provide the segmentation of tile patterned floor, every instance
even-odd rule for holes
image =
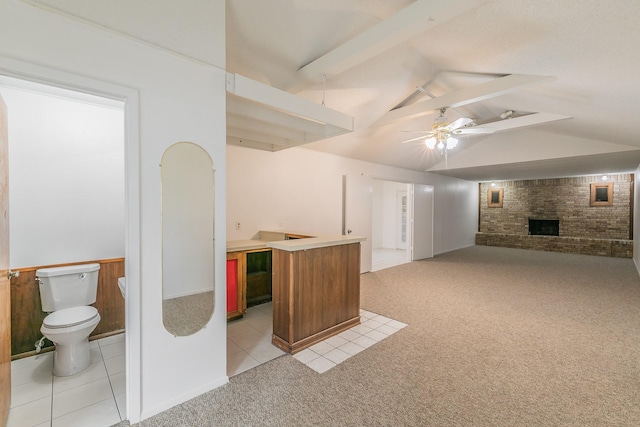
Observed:
[[[7,427],[87,427],[111,426],[125,419],[125,347],[124,334],[90,342],[92,365],[81,373],[70,377],[56,377],[52,375],[53,352],[17,360],[12,362],[12,401]],[[361,324],[303,350],[292,357],[319,373],[323,373],[340,363],[402,329],[406,324],[361,309]],[[244,318],[229,323],[227,327],[227,373],[231,377],[287,353],[271,344],[272,326],[272,304],[268,303],[249,308]]]
[[[294,355],[294,358],[319,373],[324,373],[338,364],[393,334],[408,325],[403,323],[365,310],[361,310],[361,324],[314,345]],[[243,318],[229,323],[227,329],[227,375],[231,377],[282,355],[287,354],[271,344],[272,326],[272,304],[268,303],[249,308]]]
[[[52,375],[53,353],[49,352],[11,362],[12,376],[12,399],[7,427],[36,427],[111,426],[125,419],[125,348],[124,333],[90,342],[92,363],[84,372],[68,377],[56,377]]]

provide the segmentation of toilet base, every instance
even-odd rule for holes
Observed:
[[[85,370],[91,363],[91,358],[88,338],[83,339],[85,340],[72,344],[55,344],[53,370],[53,374],[56,376],[61,377],[74,375]]]

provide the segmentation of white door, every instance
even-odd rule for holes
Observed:
[[[371,270],[372,262],[372,215],[373,183],[372,179],[361,174],[348,174],[343,177],[343,235],[363,236],[367,239],[361,242],[361,274]]]
[[[413,184],[412,187],[412,202],[411,217],[412,227],[411,250],[411,260],[417,260],[433,257],[433,195],[434,190],[433,186]]]

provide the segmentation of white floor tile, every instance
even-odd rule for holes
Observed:
[[[238,374],[262,364],[247,353],[243,351],[230,356],[227,360],[227,375],[231,377]]]
[[[10,409],[8,427],[50,427],[54,425],[74,426],[72,425],[91,426],[101,425],[110,426],[118,422],[126,416],[125,381],[124,355],[118,356],[120,360],[110,360],[110,369],[114,374],[110,380],[107,376],[107,370],[101,351],[105,349],[108,356],[118,352],[117,347],[124,348],[124,333],[104,339],[90,342],[92,364],[84,371],[76,375],[65,377],[55,377],[52,373],[54,352],[49,352],[11,362],[12,376],[12,405],[17,405]],[[59,418],[52,423],[51,419],[52,413]],[[101,387],[97,390],[94,383],[101,382]],[[88,414],[92,415],[87,422]]]
[[[334,347],[337,347],[348,342],[348,340],[338,335],[336,335],[324,340],[327,344],[328,344]]]
[[[121,421],[119,413],[114,399],[110,398],[92,404],[59,417],[55,417],[52,421],[52,427],[109,427]]]
[[[115,397],[116,403],[120,416],[121,420],[125,420],[128,419],[126,414],[126,395],[127,394],[123,393],[116,396]]]
[[[113,395],[109,381],[107,378],[70,389],[53,395],[53,419],[58,418],[64,415],[94,404],[110,398],[113,399]]]
[[[274,359],[285,354],[285,352],[281,350],[270,342],[262,342],[254,347],[248,352],[250,356],[257,360],[261,363],[265,363],[270,360]]]
[[[311,350],[321,355],[322,355],[334,349],[335,347],[325,342],[326,341],[322,341],[309,347]]]
[[[297,360],[322,374],[352,356],[361,352],[399,330],[407,325],[387,317],[361,309],[360,314],[362,323],[316,344],[292,356]],[[244,318],[228,323],[227,330],[227,375],[231,377],[281,355],[286,354],[271,343],[272,303],[255,306],[249,308]]]
[[[365,325],[361,324],[349,329],[351,330],[362,335],[363,335],[371,331],[372,329],[372,328],[364,326]]]
[[[246,351],[248,351],[255,347],[260,341],[264,341],[265,337],[269,338],[265,333],[254,329],[228,338],[241,348]]]
[[[51,408],[52,400],[50,396],[42,398],[16,407],[12,407],[9,413],[7,427],[29,427],[44,423],[48,425],[51,418]]]
[[[36,369],[36,367],[41,367],[47,365],[51,370],[53,366],[53,352],[48,352],[46,353],[40,354],[33,356],[12,361],[11,364],[12,373],[17,370],[28,369]]]
[[[335,363],[321,356],[313,360],[306,365],[312,369],[319,373],[323,373],[337,365]]]
[[[107,373],[103,363],[94,363],[85,370],[75,375],[63,377],[53,377],[53,394],[58,393],[99,380],[107,378]]]
[[[47,381],[33,382],[26,383],[12,388],[11,391],[11,408],[23,405],[27,403],[35,401],[52,395],[52,379]]]
[[[322,356],[333,362],[337,364],[341,363],[350,357],[350,354],[347,353],[337,348],[335,348]]]
[[[377,315],[370,319],[378,322],[384,325],[393,320],[387,317],[381,315]]]
[[[361,326],[366,327],[373,329],[377,329],[379,327],[383,325],[383,324],[373,319],[369,319],[361,323]]]
[[[368,337],[363,335],[363,336],[359,337],[352,341],[353,342],[358,345],[366,349],[367,348],[377,343],[375,342],[378,342]]]
[[[364,319],[368,320],[376,316],[376,314],[365,310],[360,310],[360,315],[362,319]]]
[[[399,330],[385,324],[376,329],[376,331],[383,333],[387,335],[391,335],[397,332]]]
[[[227,324],[227,334],[228,338],[230,338],[255,330],[251,325],[244,321],[244,319],[240,319],[232,321]]]
[[[364,335],[366,336],[365,337],[372,339],[377,342],[378,342],[388,337],[388,335],[383,333],[376,330],[374,330]]]
[[[386,324],[386,325],[394,328],[399,330],[407,326],[407,324],[394,320],[392,320],[392,321]]]
[[[123,355],[104,360],[108,375],[113,375],[126,370],[125,362],[125,357],[126,356]]]
[[[112,335],[110,336],[96,341],[100,346],[101,347],[106,345],[110,345],[116,343],[122,342],[123,344],[125,341],[125,335],[126,334],[122,333],[120,334]]]
[[[364,350],[365,348],[353,342],[348,342],[337,348],[352,356]]]
[[[121,372],[111,376],[109,378],[111,385],[112,391],[115,396],[125,393],[126,389],[126,372]]]
[[[125,344],[124,340],[119,342],[115,342],[111,344],[100,344],[100,350],[102,354],[102,358],[105,360],[118,356],[121,356],[125,354]]]
[[[52,364],[46,362],[40,365],[35,365],[21,369],[12,369],[11,378],[11,386],[14,388],[29,383],[51,383],[53,375],[52,370]]]
[[[321,356],[319,354],[308,348],[307,349],[300,351],[300,352],[293,355],[294,358],[299,361],[306,364],[315,359]]]
[[[243,350],[231,340],[228,337],[227,339],[227,356],[234,354]]]
[[[351,329],[348,330],[344,331],[337,335],[347,340],[348,341],[352,341],[362,335],[356,332]]]

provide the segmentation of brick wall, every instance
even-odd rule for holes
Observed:
[[[608,182],[613,182],[613,206],[589,207],[590,183],[602,183],[597,176],[535,180],[498,182],[495,188],[503,188],[503,208],[487,208],[487,195],[491,185],[483,182],[480,186],[480,232],[506,234],[528,235],[528,219],[559,219],[560,229],[560,236],[608,239],[630,239],[630,220],[632,176],[627,174],[609,176]]]
[[[632,241],[630,240],[632,205],[633,175],[628,174],[610,175],[608,182],[613,182],[613,206],[590,207],[590,183],[602,183],[599,176],[499,182],[494,188],[488,183],[480,183],[480,223],[476,243],[485,245],[514,247],[596,255],[631,257]],[[547,236],[529,236],[528,218],[539,219],[559,219],[559,237]],[[503,199],[502,208],[487,206],[488,189],[503,188]]]

